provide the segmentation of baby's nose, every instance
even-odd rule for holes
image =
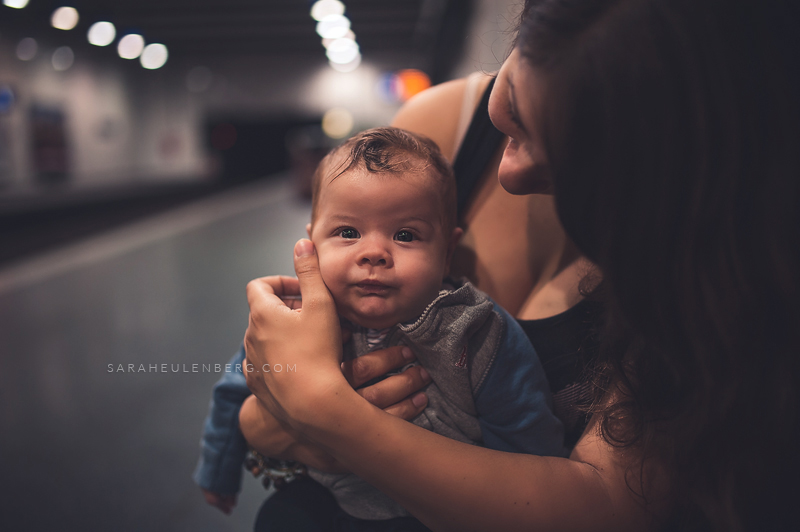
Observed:
[[[362,241],[358,262],[362,265],[383,266],[391,266],[392,262],[392,255],[385,243],[376,239]]]

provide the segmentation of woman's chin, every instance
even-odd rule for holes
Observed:
[[[502,162],[498,171],[498,180],[502,187],[508,192],[513,195],[521,195],[540,194],[553,195],[553,182],[546,176],[537,176],[536,174],[546,173],[546,170],[540,172],[532,171],[528,169],[503,168]]]
[[[516,162],[516,158],[508,157],[504,156],[500,163],[498,170],[498,178],[499,182],[504,189],[511,194],[516,195],[544,194],[553,195],[553,184],[550,178],[549,168],[545,165],[521,165]]]

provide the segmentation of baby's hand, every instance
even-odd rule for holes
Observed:
[[[207,503],[217,508],[227,515],[230,515],[237,502],[237,495],[227,495],[215,493],[201,488],[203,494]]]

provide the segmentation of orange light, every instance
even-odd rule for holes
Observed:
[[[402,88],[401,101],[405,101],[407,100],[416,94],[423,91],[431,86],[431,81],[427,74],[417,69],[406,69],[398,72],[397,75],[400,81],[400,85]]]

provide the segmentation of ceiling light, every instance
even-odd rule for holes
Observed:
[[[97,46],[106,46],[110,44],[114,41],[116,34],[115,26],[111,22],[101,21],[93,24],[88,30],[87,37],[90,44]]]
[[[356,40],[356,37],[352,30],[348,30],[344,36],[339,38],[340,39],[348,39],[354,41]],[[326,38],[328,39],[322,39],[323,46],[327,49],[331,43],[338,39],[334,39]]]
[[[29,2],[29,0],[4,0],[3,2],[6,6],[17,9],[21,9],[25,7],[26,7]]]
[[[162,67],[167,62],[168,56],[168,51],[165,45],[158,43],[153,43],[146,46],[141,54],[140,61],[141,65],[146,69],[154,70]]]
[[[314,3],[311,9],[311,16],[315,21],[320,21],[327,16],[334,15],[343,15],[345,10],[344,4],[338,0],[319,0]]]
[[[333,41],[327,48],[326,55],[331,62],[341,64],[347,64],[354,60],[359,53],[359,46],[353,40],[342,38]]]
[[[128,34],[121,38],[118,44],[118,53],[121,58],[128,59],[134,59],[140,56],[144,48],[145,41],[141,35],[135,34]]]
[[[78,12],[74,7],[60,7],[54,11],[51,17],[51,24],[54,28],[64,30],[71,30],[76,26],[79,20],[79,16]]]
[[[361,56],[359,52],[354,59],[347,63],[338,63],[331,61],[329,61],[330,66],[336,71],[345,73],[354,71],[361,63]]]
[[[342,15],[329,15],[317,23],[316,30],[317,32],[322,38],[333,39],[344,37],[350,29],[350,20],[346,17]]]

